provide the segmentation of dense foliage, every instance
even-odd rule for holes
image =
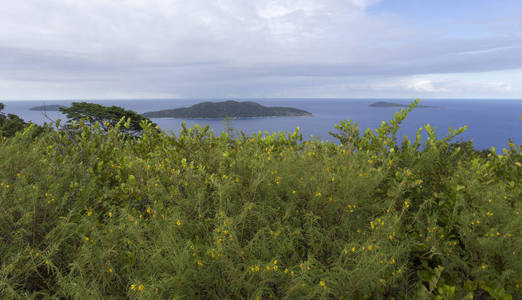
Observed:
[[[31,127],[0,143],[0,298],[40,298],[45,297],[91,299],[111,298],[212,299],[349,299],[393,297],[422,299],[481,298],[508,299],[521,297],[522,246],[522,147],[511,144],[503,153],[477,154],[469,143],[452,144],[450,139],[464,129],[452,131],[447,138],[438,140],[430,126],[424,127],[429,137],[422,142],[420,133],[415,141],[404,140],[399,144],[395,136],[399,125],[406,115],[406,110],[376,130],[360,134],[355,123],[341,122],[334,133],[341,143],[303,141],[300,133],[231,136],[226,133],[216,136],[206,127],[186,128],[175,137],[156,131],[150,123],[142,122],[143,132],[140,139],[126,139],[121,130],[122,122],[105,132],[98,126],[72,123],[72,130],[50,130],[33,139]]]
[[[126,110],[117,106],[110,106],[110,107],[92,103],[82,102],[73,102],[70,107],[62,107],[58,109],[66,115],[70,122],[76,122],[81,121],[88,126],[92,126],[95,124],[105,132],[114,127],[122,118],[126,120],[131,119],[127,127],[120,127],[120,130],[128,135],[137,136],[141,135],[142,128],[140,124],[145,121],[150,122],[149,119],[131,110]]]
[[[15,132],[22,130],[27,124],[20,118],[16,115],[12,114],[8,114],[6,115],[2,112],[5,107],[3,103],[0,103],[0,138],[5,138],[13,136],[17,133]]]

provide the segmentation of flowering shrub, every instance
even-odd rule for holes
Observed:
[[[171,136],[144,122],[141,139],[127,139],[119,129],[121,122],[108,131],[83,124],[73,124],[74,130],[48,130],[35,138],[33,126],[0,143],[0,298],[111,298],[266,299],[270,298],[357,299],[365,297],[462,298],[478,296],[508,299],[521,297],[522,246],[522,147],[511,144],[500,154],[493,149],[488,155],[474,151],[469,144],[451,144],[452,138],[464,129],[451,131],[447,138],[437,139],[431,127],[426,125],[427,140],[422,142],[420,131],[415,141],[397,140],[397,129],[409,110],[405,110],[374,131],[368,130],[361,135],[353,122],[341,122],[332,134],[340,140],[340,144],[302,139],[300,132],[244,135],[234,138],[225,133],[216,136],[206,127],[185,128],[177,135]]]

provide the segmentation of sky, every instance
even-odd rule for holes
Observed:
[[[522,99],[522,0],[514,0],[195,0],[0,0],[0,100],[182,98],[455,98]]]

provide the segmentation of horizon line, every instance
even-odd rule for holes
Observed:
[[[172,98],[104,98],[74,99],[69,98],[69,99],[62,98],[54,99],[0,99],[0,102],[12,102],[35,101],[75,101],[73,102],[81,101],[85,102],[92,101],[139,101],[162,100],[214,100],[218,101],[227,100],[302,100],[418,100],[416,99],[425,100],[480,100],[478,101],[487,100],[517,100],[521,102],[522,98],[458,98],[420,97],[397,98],[387,97],[308,97],[217,97],[213,98],[205,97],[188,97],[186,98],[174,97]]]

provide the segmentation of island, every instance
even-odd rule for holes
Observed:
[[[409,107],[409,104],[403,104],[391,102],[381,101],[377,102],[376,102],[369,105],[371,107],[399,107],[404,108]],[[415,107],[417,108],[436,108],[436,106],[433,106],[421,105],[420,104]]]
[[[233,118],[270,117],[295,116],[314,116],[310,113],[300,109],[288,107],[267,107],[251,101],[239,102],[237,101],[230,100],[222,102],[204,102],[187,107],[142,113],[143,116],[149,118],[224,118],[228,117]]]
[[[38,106],[30,108],[30,110],[35,111],[60,111],[60,108],[66,108],[66,106],[54,104],[52,105],[46,105]]]

